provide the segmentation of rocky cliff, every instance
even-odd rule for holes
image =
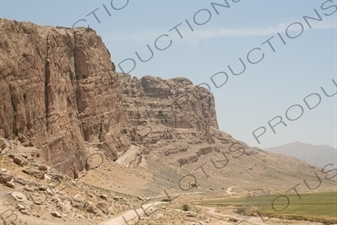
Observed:
[[[216,117],[214,97],[207,89],[193,85],[191,81],[185,78],[177,78],[166,80],[164,80],[158,77],[145,76],[140,79],[136,77],[131,78],[131,75],[121,75],[121,82],[123,97],[130,120],[135,125],[137,125],[141,119],[146,119],[152,122],[159,123],[172,128],[192,128],[200,130],[208,126],[218,129],[218,126]]]
[[[59,27],[42,27],[26,22],[22,23],[1,19],[0,24],[0,88],[0,135],[10,139],[17,137],[42,150],[44,156],[48,164],[52,165],[62,162],[59,167],[61,171],[70,175],[73,170],[83,170],[87,152],[83,142],[105,141],[109,149],[108,155],[112,158],[117,158],[119,153],[124,151],[130,146],[131,134],[130,124],[123,106],[120,86],[114,71],[114,65],[110,59],[110,54],[101,40],[92,29],[71,29]],[[122,134],[127,134],[130,138],[126,138]]]
[[[160,125],[164,128],[184,128],[202,132],[204,140],[212,144],[214,141],[210,135],[210,127],[218,129],[218,126],[216,117],[214,96],[206,88],[193,85],[191,81],[185,78],[177,78],[166,80],[149,76],[145,76],[140,79],[136,77],[131,78],[131,75],[124,75],[120,74],[119,76],[121,83],[123,96],[123,100],[126,111],[132,125],[137,127],[137,130],[143,129],[145,123],[153,127],[153,125]]]
[[[217,123],[213,95],[204,88],[193,86],[192,82],[184,78],[179,78],[168,80],[146,76],[140,79],[126,75],[116,74],[114,65],[111,61],[109,52],[100,38],[93,29],[81,28],[73,29],[61,27],[38,26],[29,22],[18,22],[0,18],[0,136],[9,139],[17,138],[27,146],[33,146],[41,150],[47,164],[54,165],[63,173],[76,177],[77,172],[85,168],[86,158],[89,153],[85,143],[93,143],[111,159],[116,160],[131,147],[131,143],[144,144],[144,135],[139,134],[139,125],[145,121],[171,128],[191,128],[202,131],[202,135],[207,142],[212,143],[212,138],[209,132],[210,127],[217,128]]]

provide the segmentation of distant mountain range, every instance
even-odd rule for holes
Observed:
[[[328,164],[331,163],[335,165],[337,164],[337,149],[334,148],[328,145],[314,145],[298,142],[293,142],[295,143],[291,143],[280,146],[263,149],[269,152],[281,154],[299,159],[309,163],[310,164],[318,166],[323,167]]]

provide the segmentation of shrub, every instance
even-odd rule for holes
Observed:
[[[237,213],[241,215],[246,215],[247,211],[247,207],[243,206],[242,206],[237,209]]]
[[[189,206],[186,204],[184,204],[182,208],[183,208],[183,211],[189,211]]]
[[[241,206],[239,207],[238,207],[236,212],[241,215],[252,216],[255,214],[253,213],[257,211],[257,208],[252,206]]]

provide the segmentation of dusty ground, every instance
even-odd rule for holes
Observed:
[[[129,211],[112,220],[107,221],[101,224],[104,225],[113,225],[112,221],[119,221],[121,225],[127,224],[121,217],[130,218],[130,215],[134,215],[133,223],[129,222],[131,224],[139,222],[139,225],[167,225],[171,224],[178,225],[198,225],[203,224],[226,225],[241,224],[245,225],[252,224],[261,225],[266,224],[270,225],[279,224],[297,225],[301,224],[310,225],[318,225],[322,223],[302,221],[295,221],[273,218],[270,219],[264,223],[259,217],[247,217],[235,213],[236,209],[233,207],[222,208],[202,207],[189,204],[190,209],[186,212],[182,210],[182,205],[186,203],[183,198],[174,202],[158,204],[152,209],[147,210],[149,216],[141,214],[142,210],[140,208],[136,209],[141,217],[139,221],[136,215],[134,211]]]
[[[223,178],[221,173],[210,172],[210,177],[206,177],[202,172],[196,173],[200,186],[196,188],[180,189],[178,184],[181,177],[190,168],[197,167],[199,162],[175,170],[169,165],[159,162],[143,161],[139,167],[133,167],[128,164],[131,160],[132,151],[122,158],[119,163],[110,161],[106,158],[94,157],[90,159],[90,170],[79,174],[79,178],[74,180],[64,177],[57,187],[53,188],[54,194],[48,188],[48,182],[58,184],[54,177],[52,168],[48,167],[43,179],[38,179],[23,172],[24,169],[32,168],[37,170],[42,163],[39,159],[32,157],[28,154],[37,150],[24,148],[18,143],[12,153],[28,161],[27,165],[19,166],[8,154],[0,156],[0,167],[4,168],[12,174],[15,187],[9,187],[4,184],[0,184],[0,214],[10,209],[17,218],[14,224],[41,225],[68,224],[82,225],[89,224],[115,225],[114,221],[124,222],[122,215],[129,220],[139,221],[139,218],[133,209],[136,209],[141,218],[139,225],[172,224],[180,225],[209,224],[219,225],[226,224],[263,224],[259,217],[246,218],[236,213],[235,209],[230,207],[224,208],[214,208],[194,206],[191,202],[197,200],[217,198],[229,198],[253,195],[264,193],[271,193],[284,192],[299,183],[298,189],[300,193],[309,192],[303,183],[308,168],[302,163],[296,165],[292,177],[288,175],[284,180],[281,173],[286,173],[286,168],[278,175],[284,182],[280,182],[270,188],[270,180],[266,179],[255,180],[259,173],[265,175],[263,167],[254,167],[253,171],[248,169],[248,175],[241,174],[239,165],[230,161],[231,165],[226,169],[230,178]],[[261,152],[253,158],[249,156],[243,156],[240,162],[245,163],[249,161],[263,159],[270,162],[276,160],[273,155]],[[336,190],[336,181],[328,181],[322,177],[322,184],[316,191]],[[268,220],[265,224],[319,224],[302,221],[293,221],[274,219]],[[86,202],[92,202],[93,210],[88,210],[88,205],[75,206],[74,199],[77,194],[83,197]],[[11,195],[12,191],[20,192],[27,197],[27,202],[18,202]],[[97,210],[96,205],[104,202],[108,210],[107,215]],[[277,157],[278,163],[290,167],[294,165],[286,162],[286,157]],[[243,178],[235,179],[229,172],[235,169],[239,169],[238,173]],[[28,213],[24,213],[18,209],[18,203],[28,207]],[[17,182],[19,176],[30,182],[26,185],[22,185]],[[0,215],[7,223],[15,217],[6,218],[11,211],[7,211],[7,214]],[[47,195],[47,199],[42,205],[34,204],[33,199],[44,200]],[[269,164],[264,166],[273,171],[277,171],[277,165]],[[187,203],[190,207],[189,212],[184,212],[182,206]],[[162,199],[172,199],[172,203],[162,202]],[[53,216],[53,212],[60,213],[60,218]],[[141,205],[150,215],[144,215]],[[313,179],[309,177],[311,184],[315,184]],[[154,207],[145,208],[155,203]],[[138,149],[133,147],[133,151]]]

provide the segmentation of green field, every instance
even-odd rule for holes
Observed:
[[[328,193],[300,194],[301,200],[296,194],[276,195],[269,195],[250,197],[238,198],[222,199],[199,201],[194,203],[199,205],[224,207],[229,206],[237,206],[240,213],[248,215],[257,215],[257,211],[262,215],[266,216],[290,219],[303,220],[332,223],[337,223],[337,192],[332,192]]]

